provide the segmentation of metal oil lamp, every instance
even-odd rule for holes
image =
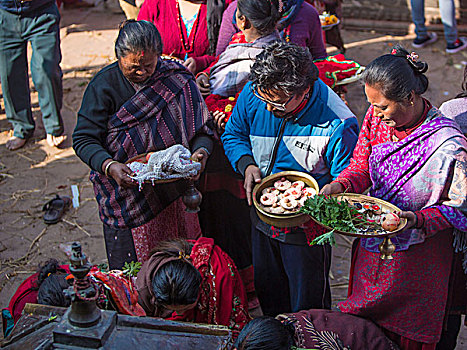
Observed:
[[[201,194],[197,189],[194,184],[194,181],[190,179],[189,181],[188,179],[188,186],[182,198],[182,200],[186,207],[186,212],[191,213],[196,213],[200,211],[199,205],[200,205],[202,200],[202,196]]]
[[[383,240],[379,245],[379,250],[381,253],[380,259],[385,260],[392,260],[393,258],[392,254],[395,252],[395,246],[392,242],[389,236],[385,236]]]
[[[82,251],[80,243],[74,242],[71,248],[72,254],[70,258],[70,271],[74,278],[73,286],[69,288],[66,292],[72,301],[71,309],[68,315],[68,320],[72,325],[83,328],[91,327],[99,323],[101,316],[101,311],[97,308],[96,301],[99,295],[99,292],[92,282],[88,274],[91,268],[91,265],[88,261],[86,255]]]

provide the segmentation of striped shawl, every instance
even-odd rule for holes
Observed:
[[[123,104],[119,111],[110,117],[108,123],[108,131],[104,147],[108,150],[114,160],[124,163],[129,159],[137,155],[149,152],[162,150],[176,144],[180,144],[188,148],[192,139],[199,133],[209,133],[209,129],[205,125],[209,117],[209,113],[196,85],[194,78],[184,67],[174,62],[160,61],[155,73],[144,87],[137,92],[130,100]],[[183,193],[186,186],[182,180],[175,183],[152,186],[144,186],[140,192],[137,188],[120,188],[114,180],[95,171],[91,171],[90,179],[93,183],[101,219],[106,224],[115,228],[135,228],[148,222]]]

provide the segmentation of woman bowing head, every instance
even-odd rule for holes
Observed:
[[[136,284],[139,295],[139,303],[146,312],[147,316],[160,317],[173,320],[222,325],[228,326],[237,334],[250,319],[247,309],[246,293],[236,267],[231,258],[214,243],[213,239],[203,237],[195,241],[177,240],[162,242],[152,251],[152,255],[143,265],[138,275]]]

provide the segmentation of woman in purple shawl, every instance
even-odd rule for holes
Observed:
[[[138,260],[144,262],[149,256],[149,252],[158,241],[177,238],[197,238],[201,235],[197,214],[186,213],[181,198],[187,184],[181,181],[153,186],[147,184],[139,192],[137,184],[130,179],[131,171],[125,163],[134,156],[165,149],[178,143],[189,149],[202,163],[202,169],[212,149],[212,144],[206,124],[210,115],[197,87],[193,76],[181,64],[161,60],[162,46],[161,37],[155,26],[151,22],[130,20],[122,23],[115,45],[117,61],[103,68],[92,80],[85,91],[73,137],[73,146],[76,153],[91,169],[90,179],[93,184],[99,208],[100,217],[103,222],[105,243],[110,269],[121,269],[125,263]]]
[[[403,232],[393,238],[396,248],[393,260],[380,260],[378,246],[382,239],[378,238],[361,239],[355,243],[350,274],[348,298],[337,306],[341,311],[370,318],[385,330],[386,334],[403,349],[450,349],[455,347],[457,331],[451,339],[443,334],[443,326],[458,328],[460,319],[448,317],[455,305],[458,312],[464,312],[467,300],[465,284],[453,288],[463,276],[459,253],[467,253],[467,141],[455,122],[445,117],[422,96],[429,84],[424,74],[428,64],[419,61],[415,53],[410,54],[401,47],[395,47],[390,55],[381,56],[368,65],[364,74],[365,90],[370,105],[361,130],[351,163],[335,181],[323,188],[322,193],[326,194],[344,192],[363,193],[370,187],[370,195],[392,203],[402,210],[401,216],[408,219],[408,224]]]

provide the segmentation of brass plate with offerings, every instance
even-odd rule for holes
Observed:
[[[300,208],[308,197],[319,193],[319,187],[317,182],[311,175],[297,171],[283,171],[266,177],[258,184],[253,188],[252,198],[257,214],[261,220],[270,225],[277,227],[290,227],[299,226],[310,220],[306,214],[299,212]]]
[[[378,237],[384,239],[380,245],[381,259],[392,259],[392,254],[395,248],[389,237],[393,236],[402,231],[407,226],[407,218],[399,218],[397,213],[401,211],[397,206],[383,200],[365,195],[349,193],[332,194],[327,200],[325,197],[313,199],[313,206],[308,202],[304,211],[310,215],[312,220],[330,231],[343,235],[362,238]],[[325,206],[340,207],[339,216],[333,219],[329,214],[329,208],[325,214]],[[322,209],[318,210],[312,207],[321,200],[324,204]],[[346,223],[349,230],[342,229],[342,223]],[[329,222],[337,223],[334,228]]]

